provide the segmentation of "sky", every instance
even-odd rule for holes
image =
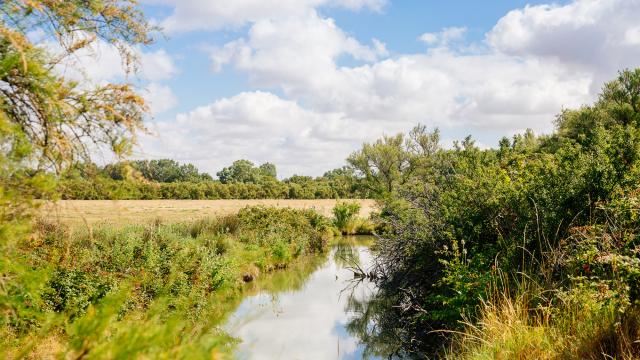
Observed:
[[[194,164],[211,175],[238,159],[275,163],[281,178],[295,174],[316,176],[345,164],[346,157],[366,142],[409,130],[418,123],[441,131],[443,147],[470,134],[481,148],[495,147],[502,136],[511,136],[531,127],[536,133],[551,133],[555,116],[564,108],[574,108],[594,101],[604,82],[612,80],[620,69],[640,67],[640,0],[517,1],[427,0],[141,0],[146,15],[164,29],[154,45],[138,49],[142,68],[135,80],[152,108],[147,124],[150,133],[142,136],[133,156],[137,158],[169,158]],[[83,75],[94,81],[112,81],[123,76],[117,53],[104,43],[84,64]]]

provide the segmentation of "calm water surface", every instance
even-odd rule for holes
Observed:
[[[360,282],[354,281],[353,273],[348,269],[356,261],[364,270],[371,265],[372,258],[366,242],[361,239],[347,239],[332,247],[329,257],[315,258],[298,267],[275,273],[256,282],[254,294],[247,297],[227,321],[225,328],[231,335],[243,341],[237,346],[236,357],[240,359],[359,359],[363,357],[364,346],[355,335],[350,334],[346,327],[355,314],[348,308],[352,300],[365,301],[373,296],[376,287],[366,280]]]

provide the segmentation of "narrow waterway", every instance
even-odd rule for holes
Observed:
[[[357,313],[353,311],[354,304],[365,302],[375,294],[375,286],[365,279],[355,279],[350,267],[356,264],[365,270],[371,266],[372,257],[369,249],[370,239],[358,237],[344,239],[333,246],[328,256],[313,259],[301,266],[279,272],[261,279],[255,284],[256,291],[245,299],[227,321],[225,328],[231,335],[241,340],[237,347],[235,356],[240,359],[362,359],[364,354],[364,346],[357,337],[349,331],[349,324]]]

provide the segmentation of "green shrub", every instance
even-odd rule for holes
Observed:
[[[272,247],[271,253],[276,263],[281,264],[285,264],[289,262],[292,256],[287,243],[281,242],[276,242]]]
[[[72,319],[83,314],[90,305],[96,303],[108,293],[113,286],[110,282],[101,277],[94,274],[90,274],[78,269],[69,270],[65,269],[57,269],[53,274],[52,278],[48,281],[47,286],[42,295],[43,300],[49,309],[58,312],[67,312]]]
[[[238,238],[245,243],[256,243],[260,246],[272,246],[280,241],[294,246],[301,245],[305,252],[311,252],[324,251],[328,242],[324,230],[327,222],[313,210],[296,210],[288,208],[281,208],[256,206],[242,209],[237,215],[240,225],[238,229]]]
[[[340,230],[344,233],[348,233],[346,228],[350,221],[354,219],[358,214],[360,210],[360,204],[353,202],[338,202],[334,207],[332,211],[334,216],[333,221],[334,225]]]

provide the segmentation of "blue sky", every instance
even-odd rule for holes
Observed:
[[[486,32],[492,28],[499,19],[511,10],[521,8],[526,5],[545,4],[545,1],[492,1],[484,2],[475,0],[453,1],[417,0],[402,0],[389,2],[381,11],[361,10],[356,12],[339,8],[319,8],[320,13],[335,20],[337,25],[350,35],[362,42],[366,42],[373,38],[383,41],[392,54],[413,53],[424,51],[426,45],[417,38],[427,32],[437,32],[444,28],[454,26],[467,27],[466,42],[481,42]],[[170,112],[163,114],[163,118],[170,118],[181,111],[186,111],[215,99],[234,95],[248,88],[256,88],[249,84],[247,75],[230,69],[220,73],[212,73],[210,62],[202,48],[213,45],[221,46],[246,32],[247,25],[237,29],[233,28],[216,31],[199,31],[180,34],[168,33],[158,37],[156,44],[152,45],[150,49],[165,49],[176,56],[176,66],[181,69],[180,74],[168,81],[179,101],[178,105]],[[149,18],[160,21],[171,14],[173,7],[168,4],[147,4],[142,7]],[[564,2],[553,2],[560,5]]]
[[[418,122],[441,130],[444,146],[472,134],[480,147],[494,147],[501,136],[510,136],[531,127],[537,134],[553,131],[553,117],[563,108],[576,107],[594,100],[604,81],[612,79],[619,69],[640,66],[640,0],[512,1],[303,0],[143,0],[143,7],[148,16],[164,28],[165,36],[148,48],[140,49],[142,71],[137,82],[151,103],[153,115],[147,123],[152,135],[143,136],[134,156],[144,158],[169,158],[193,163],[210,174],[240,158],[277,164],[280,177],[296,174],[317,175],[344,164],[344,159],[364,142],[373,141],[383,135],[409,131]],[[105,50],[86,72],[96,80],[111,80],[121,74],[111,68],[119,66]]]

